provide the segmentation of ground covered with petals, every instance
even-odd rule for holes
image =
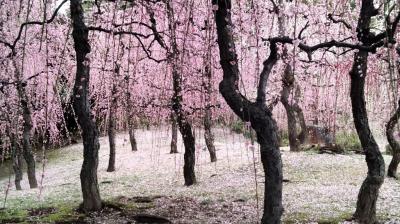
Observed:
[[[135,223],[143,217],[161,218],[174,223],[257,223],[262,214],[263,182],[263,175],[259,160],[258,150],[252,151],[245,138],[222,128],[216,130],[216,143],[218,162],[211,163],[202,138],[202,131],[197,131],[197,150],[196,172],[198,183],[190,187],[183,186],[182,168],[183,164],[183,146],[180,141],[179,154],[169,154],[170,132],[166,128],[155,129],[137,131],[138,152],[131,152],[127,134],[117,135],[117,171],[112,173],[106,173],[108,157],[108,138],[104,137],[100,139],[99,186],[105,206],[103,211],[86,215],[79,211],[81,196],[79,178],[80,167],[82,163],[82,144],[72,145],[48,154],[49,160],[45,163],[42,188],[30,190],[25,175],[22,183],[23,191],[16,191],[12,183],[14,177],[6,175],[9,165],[3,163],[0,184],[2,191],[0,195],[6,208],[0,210],[0,223]],[[283,223],[346,223],[354,211],[359,188],[366,174],[367,168],[363,155],[355,154],[334,155],[330,154],[319,154],[313,151],[291,153],[285,148],[281,148],[284,167],[284,178],[283,201],[285,209],[283,219]],[[391,223],[400,223],[400,180],[386,179],[381,189],[377,207],[377,215],[382,222]],[[43,163],[39,163],[36,169],[40,180],[42,175]],[[385,162],[389,163],[391,156],[385,155]]]

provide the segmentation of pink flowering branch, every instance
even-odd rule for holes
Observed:
[[[70,0],[65,0],[60,3],[60,4],[55,10],[50,19],[43,21],[31,21],[22,23],[19,30],[18,34],[14,41],[11,43],[8,42],[4,40],[0,40],[0,44],[1,43],[11,49],[12,53],[8,56],[14,55],[15,53],[15,48],[19,40],[21,39],[22,33],[25,27],[29,25],[42,25],[52,23],[58,14],[59,11],[64,4]]]

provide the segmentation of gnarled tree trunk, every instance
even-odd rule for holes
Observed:
[[[388,122],[386,126],[386,136],[390,146],[391,147],[393,156],[391,161],[389,165],[387,175],[390,177],[397,178],[397,171],[398,165],[400,162],[400,146],[399,142],[395,139],[394,135],[394,131],[395,127],[399,120],[400,116],[400,100],[396,111],[393,115]]]
[[[360,189],[357,202],[357,207],[353,217],[360,222],[363,223],[371,224],[376,222],[376,202],[378,198],[379,190],[384,181],[385,171],[385,164],[382,155],[369,127],[368,118],[364,93],[365,79],[367,75],[368,52],[360,50],[354,54],[354,61],[350,72],[351,84],[350,94],[352,106],[352,111],[354,122],[360,141],[365,153],[368,170],[367,176]],[[377,14],[377,12],[374,7],[373,0],[363,0],[358,23],[357,29],[359,41],[360,41],[367,46],[370,44],[370,25],[371,17]]]
[[[297,132],[296,117],[296,112],[294,108],[289,101],[289,97],[294,87],[294,74],[292,73],[292,69],[290,65],[286,63],[284,73],[282,79],[282,84],[283,88],[281,94],[281,101],[284,106],[285,110],[286,110],[288,127],[288,135],[289,141],[290,151],[299,151],[300,142],[298,138]]]
[[[19,99],[21,108],[22,108],[23,126],[22,140],[23,146],[23,156],[27,164],[27,172],[30,188],[37,188],[38,185],[36,177],[35,166],[35,160],[34,155],[32,149],[31,137],[31,133],[33,125],[32,124],[31,111],[29,105],[29,100],[25,88],[27,84],[22,81],[22,77],[19,71],[14,59],[13,62],[15,69],[15,75],[18,82],[16,86]]]
[[[90,69],[89,62],[87,55],[90,51],[90,45],[88,39],[88,30],[84,22],[84,12],[82,6],[82,0],[70,0],[70,9],[72,22],[73,32],[72,32],[76,54],[76,58],[77,64],[75,82],[73,92],[73,106],[78,119],[78,122],[81,128],[84,150],[83,155],[84,159],[80,175],[83,200],[83,211],[97,211],[101,209],[102,205],[98,184],[97,172],[98,164],[98,153],[99,149],[98,130],[96,125],[90,113],[89,90]]]
[[[256,102],[251,102],[240,93],[238,85],[239,81],[239,75],[238,60],[236,52],[233,34],[232,35],[233,26],[231,18],[231,0],[219,1],[213,0],[213,5],[217,8],[215,17],[217,28],[218,38],[218,42],[220,53],[220,61],[223,71],[223,79],[220,83],[219,90],[230,107],[244,122],[250,122],[257,135],[257,140],[260,145],[261,161],[263,165],[265,177],[264,213],[261,222],[271,224],[281,223],[281,217],[283,212],[282,199],[282,181],[283,177],[281,156],[279,148],[277,129],[276,123],[272,117],[272,115],[266,104],[266,94],[265,89],[273,66],[277,60],[277,48],[276,43],[271,43],[270,48],[270,55],[264,63],[263,69],[260,75]]]

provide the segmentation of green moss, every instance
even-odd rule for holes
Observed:
[[[358,137],[357,133],[353,132],[340,132],[336,134],[336,145],[340,146],[342,148],[346,151],[362,151],[362,147]]]
[[[60,221],[67,222],[74,221],[84,217],[84,214],[76,212],[76,208],[66,205],[61,205],[57,207],[55,212],[44,216],[40,218],[40,222],[45,222],[49,223],[62,222]]]
[[[26,221],[28,216],[28,211],[19,209],[2,209],[4,210],[0,210],[0,223],[12,223],[10,222],[22,223]]]

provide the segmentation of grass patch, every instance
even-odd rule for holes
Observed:
[[[29,213],[27,210],[15,209],[6,209],[8,208],[0,210],[0,223],[22,223],[26,221]]]
[[[69,205],[63,204],[65,205],[59,205],[55,207],[37,207],[26,210],[26,209],[7,209],[0,210],[0,223],[32,223],[30,222],[39,223],[48,223],[69,222],[73,223],[76,221],[86,216],[81,213],[77,212],[76,208]]]
[[[363,152],[362,147],[358,136],[357,133],[353,132],[338,132],[336,135],[336,145],[340,146],[342,148],[346,151]]]
[[[285,223],[291,224],[300,223],[304,223],[311,222],[321,224],[337,224],[344,221],[348,220],[352,217],[352,213],[346,212],[343,213],[337,216],[331,217],[322,217],[317,219],[313,218],[310,214],[303,212],[296,212],[298,213],[293,213],[288,216],[288,217],[283,219],[284,224]]]

